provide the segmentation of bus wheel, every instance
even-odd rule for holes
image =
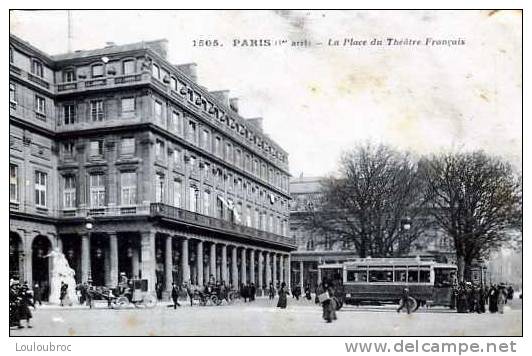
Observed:
[[[409,308],[411,312],[414,312],[418,309],[419,305],[419,304],[416,299],[412,297],[408,297]]]

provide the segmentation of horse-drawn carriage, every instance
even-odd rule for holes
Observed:
[[[221,305],[224,299],[229,304],[233,303],[238,296],[238,292],[231,290],[224,286],[209,284],[203,287],[191,286],[187,286],[187,291],[192,305],[197,304],[195,305],[205,306],[210,305],[217,306]]]

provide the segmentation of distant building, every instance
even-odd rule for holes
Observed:
[[[319,234],[311,230],[304,222],[311,210],[316,207],[316,203],[322,193],[322,177],[305,177],[301,176],[296,178],[292,178],[290,182],[290,192],[292,199],[290,205],[290,234],[296,240],[297,250],[291,253],[292,269],[292,284],[299,284],[302,288],[308,284],[315,288],[321,279],[318,269],[318,264],[329,263],[341,263],[349,259],[359,257],[355,248],[349,240],[343,240],[337,236]],[[442,262],[454,263],[455,259],[450,238],[444,232],[434,229],[425,232],[410,248],[410,252],[405,256],[418,257],[425,259],[432,259]]]
[[[255,283],[259,288],[271,281],[289,281],[290,252],[296,247],[288,232],[289,171],[287,152],[262,132],[261,119],[246,119],[239,116],[237,99],[229,98],[229,91],[209,92],[197,82],[195,64],[174,65],[166,59],[166,40],[120,45],[50,56],[15,36],[10,36],[10,276],[45,286],[49,283],[50,267],[46,255],[54,248],[61,249],[75,272],[77,283],[91,279],[94,285],[116,286],[121,271],[131,278],[147,279],[150,292],[158,286],[169,292],[172,282],[190,282],[201,285],[212,277],[237,287],[242,283]]]

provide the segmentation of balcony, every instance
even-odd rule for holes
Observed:
[[[259,230],[249,227],[224,220],[200,214],[164,204],[160,203],[152,203],[150,207],[150,212],[152,216],[157,216],[169,219],[174,221],[197,226],[211,230],[216,230],[227,234],[238,235],[255,240],[283,244],[291,247],[295,247],[295,240],[291,238],[275,234],[270,232]]]
[[[97,89],[99,90],[135,84],[143,84],[151,82],[151,75],[148,73],[134,73],[136,74],[113,76],[109,76],[98,78],[92,78],[70,82],[61,83],[57,84],[57,94],[64,94],[87,90],[92,90]]]

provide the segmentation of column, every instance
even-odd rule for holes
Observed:
[[[302,293],[305,289],[304,288],[304,262],[300,260],[299,265],[300,276],[300,280],[299,282]]]
[[[232,249],[231,266],[232,264],[231,273],[232,276],[231,281],[233,288],[238,290],[239,289],[238,282],[238,276],[237,255],[237,247],[233,245]]]
[[[243,284],[247,284],[247,267],[246,252],[246,248],[242,248],[241,253],[241,283]]]
[[[271,257],[269,252],[265,252],[266,262],[266,288],[269,288],[269,285],[272,280],[271,266],[270,257]]]
[[[228,285],[229,282],[227,270],[227,245],[222,245],[221,248],[221,279]]]
[[[258,289],[262,290],[263,288],[264,281],[263,276],[264,271],[263,260],[263,255],[262,251],[258,251]]]
[[[83,234],[81,238],[81,283],[84,283],[88,281],[90,273],[90,244],[89,235],[87,234]]]
[[[285,283],[284,276],[285,278],[284,273],[284,255],[280,254],[282,255],[279,255],[279,281],[281,285],[284,281]]]
[[[133,248],[132,249],[132,255],[131,259],[132,271],[132,277],[134,278],[138,278],[139,276],[139,252],[136,246]]]
[[[148,292],[155,292],[156,274],[155,267],[156,263],[155,258],[155,231],[153,230],[141,232],[141,271],[142,279],[148,279]]]
[[[321,270],[319,267],[320,265],[319,261],[317,264],[317,285],[320,285],[322,281]]]
[[[203,286],[203,272],[204,274],[203,267],[203,243],[201,240],[197,242],[197,285],[202,286]]]
[[[189,282],[190,280],[190,276],[189,255],[188,239],[183,237],[181,244],[181,267],[182,283],[184,284]]]
[[[286,266],[285,270],[286,276],[285,280],[287,285],[288,289],[291,290],[291,257],[292,256],[288,255],[286,257]]]
[[[255,283],[255,252],[252,248],[250,251],[250,262],[249,277],[250,283],[256,284]]]
[[[24,257],[23,255],[24,263],[24,272],[23,281],[28,281],[29,285],[29,286],[33,286],[32,271],[33,273],[32,262],[32,239],[29,233],[30,232],[25,232],[24,237],[25,241],[24,242]]]
[[[110,271],[109,282],[110,286],[114,288],[118,285],[118,273],[119,275],[118,266],[118,252],[117,237],[116,233],[108,233],[109,239],[109,247],[110,267]]]
[[[171,292],[172,288],[173,278],[172,272],[173,268],[172,263],[172,257],[173,253],[172,248],[172,238],[171,234],[166,236],[165,257],[165,264],[164,268],[165,272],[165,287],[166,291]]]
[[[277,286],[277,255],[274,253],[272,253],[272,257],[273,271],[272,280],[274,288],[278,287]]]
[[[210,274],[212,274],[216,280],[216,245],[213,241],[210,246],[210,260],[209,258],[210,264]]]

